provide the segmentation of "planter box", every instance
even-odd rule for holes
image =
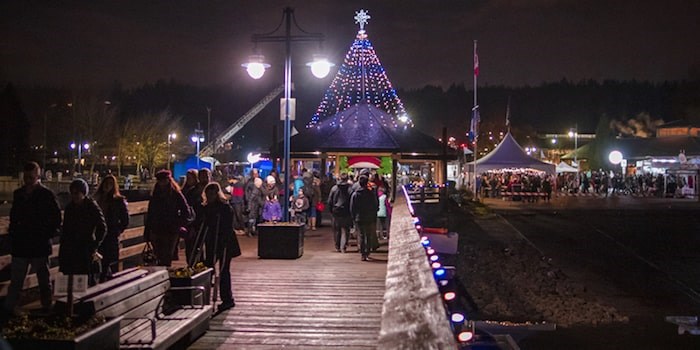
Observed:
[[[263,258],[290,259],[300,258],[303,254],[304,238],[304,225],[296,223],[277,223],[273,224],[260,224],[257,226],[258,232],[258,257]]]
[[[92,350],[96,349],[103,350],[115,350],[119,349],[120,323],[122,317],[116,317],[97,327],[80,335],[72,340],[52,340],[30,339],[8,339],[8,342],[12,345],[14,349],[31,350]]]
[[[189,277],[181,278],[170,277],[171,287],[183,287],[200,286],[204,287],[204,293],[203,297],[205,306],[211,304],[211,293],[213,268],[207,268],[207,269],[195,275]],[[191,305],[193,302],[194,294],[199,291],[177,291],[176,293],[172,293],[172,302],[178,305]]]

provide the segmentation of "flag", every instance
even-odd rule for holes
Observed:
[[[470,127],[470,135],[472,140],[476,139],[478,136],[478,125],[480,121],[480,115],[478,110],[478,106],[475,106],[472,110],[472,117]]]
[[[510,124],[510,97],[509,95],[508,102],[506,112],[506,119],[505,124],[506,128],[508,128]]]
[[[476,47],[475,45],[474,54],[474,73],[475,77],[479,75],[479,60],[478,55],[476,51]]]

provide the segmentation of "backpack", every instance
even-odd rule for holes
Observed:
[[[339,186],[336,193],[332,209],[332,213],[338,215],[350,215],[350,195],[347,186]]]

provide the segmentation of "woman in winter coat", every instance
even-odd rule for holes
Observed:
[[[76,179],[70,185],[71,202],[65,208],[62,234],[60,238],[59,261],[59,271],[66,275],[88,275],[89,286],[96,285],[96,278],[99,274],[99,267],[93,269],[93,264],[99,260],[97,249],[104,238],[107,227],[102,211],[96,202],[91,198],[87,197],[89,190],[88,185],[83,179]]]
[[[94,196],[104,215],[107,227],[107,231],[103,241],[98,250],[102,257],[102,271],[100,277],[100,283],[108,280],[117,269],[116,265],[119,259],[119,237],[129,224],[129,216],[126,199],[120,194],[116,178],[112,175],[107,175],[100,184]]]
[[[218,183],[212,182],[207,185],[204,190],[204,202],[197,214],[198,220],[206,231],[205,246],[205,265],[212,268],[218,260],[220,275],[219,292],[222,303],[217,308],[218,313],[236,306],[232,295],[230,267],[231,259],[241,254],[240,247],[233,229],[233,211]]]
[[[172,179],[170,171],[166,170],[161,170],[156,175],[157,182],[154,187],[151,198],[149,202],[147,217],[144,230],[144,239],[148,242],[152,242],[154,251],[159,265],[170,266],[173,258],[173,253],[178,242],[180,235],[192,221],[194,217],[193,211],[187,203],[176,182]]]
[[[249,235],[254,235],[256,231],[256,226],[261,214],[264,203],[263,188],[262,189],[263,182],[259,177],[255,177],[252,181],[246,188],[246,195],[248,214],[248,223]]]

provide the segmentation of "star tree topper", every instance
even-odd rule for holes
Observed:
[[[367,14],[369,13],[363,9],[356,11],[356,15],[354,18],[356,23],[360,25],[360,30],[364,32],[364,27],[365,25],[371,17]]]

